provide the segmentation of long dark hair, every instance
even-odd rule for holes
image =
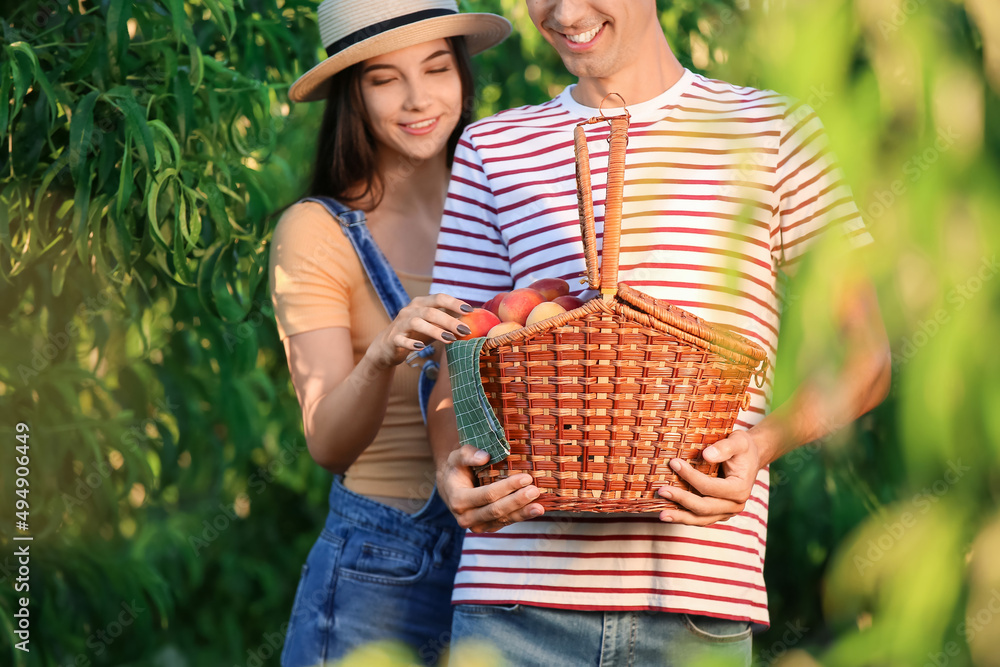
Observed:
[[[377,145],[369,124],[361,92],[362,62],[343,70],[332,77],[320,131],[312,182],[306,196],[330,196],[348,205],[364,201],[374,208],[382,199],[382,185],[377,167]],[[464,37],[458,36],[447,39],[452,48],[462,87],[462,108],[460,118],[447,143],[447,164],[450,169],[459,138],[471,119],[475,94],[470,55]]]

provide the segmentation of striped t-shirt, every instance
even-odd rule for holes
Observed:
[[[631,117],[626,162],[619,279],[652,296],[669,301],[709,321],[723,324],[764,346],[773,370],[779,323],[778,272],[788,271],[824,230],[837,229],[858,246],[872,241],[835,163],[819,118],[812,109],[775,93],[731,85],[686,70],[678,82],[655,99],[628,106]],[[769,623],[763,575],[769,480],[767,469],[760,471],[750,500],[742,514],[707,527],[664,524],[653,514],[608,516],[549,512],[539,519],[518,523],[491,534],[467,533],[452,602],[514,604],[593,610],[663,610]],[[470,125],[459,142],[439,240],[431,292],[445,292],[474,303],[545,277],[560,277],[577,286],[586,269],[578,218],[573,141],[574,125],[600,113],[573,100],[570,87],[548,103],[508,110]],[[587,125],[598,239],[602,230],[608,149],[608,125]],[[750,428],[768,411],[772,372],[761,391],[751,384],[751,405],[739,415],[736,428]],[[622,109],[604,109],[609,116]]]

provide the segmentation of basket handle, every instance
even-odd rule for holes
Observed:
[[[608,117],[603,115],[583,121],[576,126],[574,133],[579,213],[587,270],[587,279],[592,289],[599,289],[605,300],[613,298],[617,291],[625,161],[630,115],[626,108],[624,115]],[[584,125],[607,121],[610,126],[608,168],[603,239],[599,268],[589,162],[589,153]],[[605,97],[600,106],[612,95],[619,95],[613,93]],[[625,104],[622,97],[623,109]]]
[[[587,271],[587,281],[592,289],[599,289],[601,282],[596,242],[591,179],[589,164],[589,154],[585,130],[582,123],[577,125],[574,131],[576,171],[579,217]]]

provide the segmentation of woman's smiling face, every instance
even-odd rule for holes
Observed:
[[[430,159],[441,152],[459,121],[462,109],[462,85],[452,49],[447,39],[438,39],[370,59],[362,65],[361,92],[368,116],[369,125],[381,151],[387,149],[416,160]]]

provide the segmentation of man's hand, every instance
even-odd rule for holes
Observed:
[[[657,491],[660,496],[672,500],[685,509],[665,510],[660,513],[660,521],[703,526],[727,519],[742,512],[750,495],[761,465],[761,457],[753,437],[746,431],[734,431],[730,436],[711,445],[704,450],[703,456],[709,463],[721,463],[725,478],[713,477],[697,471],[688,462],[673,458],[670,463],[672,469],[702,495],[671,486],[663,486]]]
[[[489,454],[470,445],[465,445],[450,453],[446,462],[437,472],[438,493],[451,510],[460,526],[476,533],[494,532],[512,523],[540,516],[545,511],[540,504],[531,502],[540,495],[540,490],[532,484],[532,477],[527,474],[520,474],[480,487],[474,487],[472,466],[485,465],[489,460]]]

